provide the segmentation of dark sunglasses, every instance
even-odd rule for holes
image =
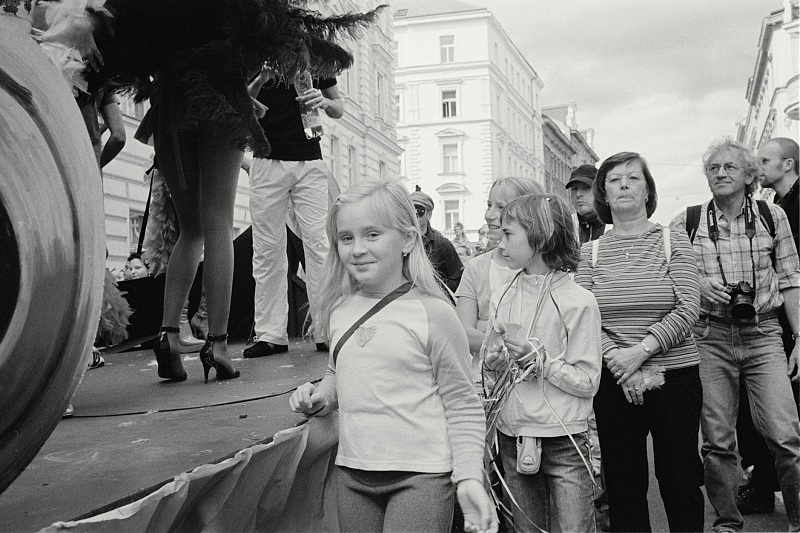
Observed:
[[[424,217],[427,211],[425,207],[417,205],[415,205],[416,216],[419,218]]]

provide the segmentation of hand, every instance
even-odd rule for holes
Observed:
[[[302,103],[306,109],[313,109],[322,108],[324,111],[326,101],[320,89],[314,88],[310,88],[302,95],[296,97],[296,101]]]
[[[297,388],[291,396],[289,401],[290,407],[293,412],[309,415],[319,410],[327,404],[327,399],[318,390],[316,386],[310,383],[305,383]]]
[[[458,483],[457,492],[458,501],[462,510],[464,518],[464,531],[471,533],[495,533],[498,529],[498,521],[493,502],[487,494],[481,482],[475,479],[466,479]]]
[[[277,76],[276,71],[271,68],[267,66],[262,66],[261,70],[255,80],[256,81],[262,84],[266,83]]]
[[[638,344],[631,347],[618,349],[610,353],[606,361],[606,366],[612,373],[617,381],[617,385],[624,385],[634,373],[648,357],[647,353]]]
[[[788,360],[787,369],[787,373],[790,377],[791,381],[796,383],[800,382],[800,368],[798,368],[798,361],[800,361],[800,345],[799,347],[796,340],[795,345],[792,351]]]
[[[504,340],[504,343],[511,358],[515,360],[521,359],[533,351],[533,346],[531,342],[524,338],[514,337],[508,334]]]
[[[710,301],[718,304],[727,305],[730,301],[730,295],[728,294],[726,286],[714,278],[706,277],[700,279],[701,296]]]
[[[626,384],[621,385],[628,402],[637,405],[642,405],[644,401],[643,395],[646,389],[641,370],[636,370]]]
[[[496,371],[497,369],[505,359],[504,349],[502,344],[491,344],[486,347],[483,365],[490,370]]]

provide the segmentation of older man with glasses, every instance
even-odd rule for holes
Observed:
[[[440,233],[431,227],[430,221],[434,207],[433,198],[418,189],[410,195],[416,212],[426,252],[436,272],[451,291],[455,292],[460,282],[464,266],[453,244]]]
[[[700,272],[701,314],[693,330],[701,360],[700,373],[703,390],[703,405],[701,421],[706,492],[718,516],[712,525],[715,532],[741,531],[745,523],[736,504],[736,489],[741,476],[736,453],[736,426],[740,381],[746,387],[753,420],[765,438],[774,457],[790,531],[800,531],[800,425],[789,380],[797,381],[798,345],[794,346],[788,365],[784,354],[778,312],[782,305],[793,328],[795,343],[800,326],[800,265],[786,214],[778,207],[752,198],[760,168],[753,152],[735,141],[727,139],[711,146],[703,160],[707,179],[713,198],[700,206],[690,207],[673,221],[672,228],[689,233]]]

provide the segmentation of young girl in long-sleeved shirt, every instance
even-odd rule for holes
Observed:
[[[487,345],[484,370],[497,374],[520,361],[532,363],[535,373],[511,388],[497,420],[499,450],[511,495],[516,503],[512,505],[515,531],[559,530],[564,531],[595,531],[592,480],[587,433],[593,397],[598,390],[601,364],[600,313],[593,295],[573,282],[568,272],[575,270],[579,256],[569,206],[555,195],[529,195],[514,200],[503,209],[502,220],[503,237],[499,246],[510,267],[523,269],[508,285],[493,294],[490,307],[490,332],[503,333],[503,342]],[[539,455],[539,469],[532,467]]]
[[[434,271],[426,255],[410,197],[401,184],[395,181],[364,181],[343,192],[331,208],[328,225],[331,248],[319,307],[313,321],[329,338],[332,350],[327,374],[318,387],[308,383],[298,388],[289,402],[292,409],[307,415],[326,414],[338,406],[340,412],[338,496],[339,521],[342,531],[450,531],[456,487],[468,531],[496,531],[497,523],[492,504],[483,487],[484,413],[470,376],[468,341],[455,312],[435,278]],[[363,315],[389,295],[397,297],[353,329]]]

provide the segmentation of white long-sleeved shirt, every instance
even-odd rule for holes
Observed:
[[[395,470],[434,473],[451,472],[454,484],[466,478],[482,480],[485,427],[484,412],[469,373],[470,354],[466,335],[453,308],[442,300],[425,295],[416,288],[392,302],[364,323],[341,348],[335,368],[331,357],[326,375],[319,387],[331,406],[338,404],[340,415],[340,439],[336,464],[362,470]],[[335,346],[345,331],[379,300],[356,294],[348,298],[333,311],[330,322],[331,346]]]

